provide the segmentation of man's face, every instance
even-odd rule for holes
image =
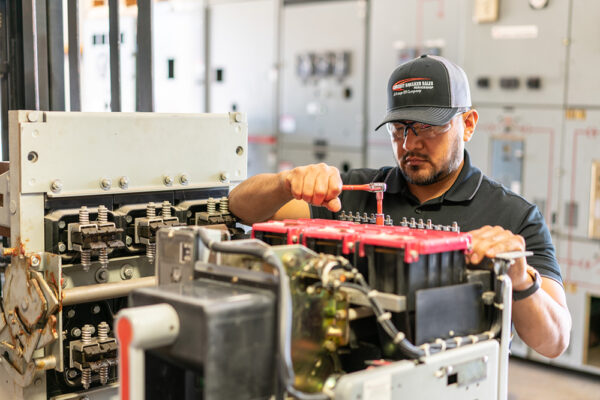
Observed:
[[[464,127],[463,114],[459,114],[451,120],[445,129],[436,127],[439,133],[426,135],[428,125],[418,124],[414,125],[419,135],[417,137],[410,128],[405,138],[403,134],[403,129],[392,130],[391,138],[396,160],[407,182],[417,185],[430,185],[446,178],[458,169],[462,163],[464,146],[463,137]],[[419,132],[423,128],[423,135]],[[403,124],[398,126],[402,128]]]

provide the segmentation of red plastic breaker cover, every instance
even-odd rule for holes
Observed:
[[[306,244],[307,238],[341,241],[343,254],[350,254],[358,249],[360,257],[364,257],[364,246],[367,245],[388,248],[403,249],[405,262],[410,263],[418,261],[420,254],[432,254],[458,250],[467,251],[471,244],[471,236],[466,233],[462,233],[395,226],[384,226],[369,224],[359,224],[347,221],[316,219],[300,219],[296,220],[270,221],[262,223],[257,223],[252,226],[252,238],[256,237],[256,232],[280,234],[285,237],[287,244]]]

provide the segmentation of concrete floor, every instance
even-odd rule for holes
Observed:
[[[576,372],[516,358],[511,358],[509,366],[508,400],[600,400],[600,377]]]

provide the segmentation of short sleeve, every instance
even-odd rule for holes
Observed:
[[[562,284],[562,279],[560,271],[560,267],[556,258],[555,250],[549,230],[542,215],[536,206],[532,205],[527,211],[522,222],[518,233],[525,239],[526,245],[526,250],[533,252],[532,256],[527,257],[527,261],[529,265],[537,269],[541,276],[550,278]]]

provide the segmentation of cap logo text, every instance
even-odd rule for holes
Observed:
[[[393,84],[392,91],[397,92],[402,92],[419,93],[423,90],[430,90],[434,88],[434,82],[429,78],[408,78],[400,80]],[[401,93],[394,93],[395,96]]]

